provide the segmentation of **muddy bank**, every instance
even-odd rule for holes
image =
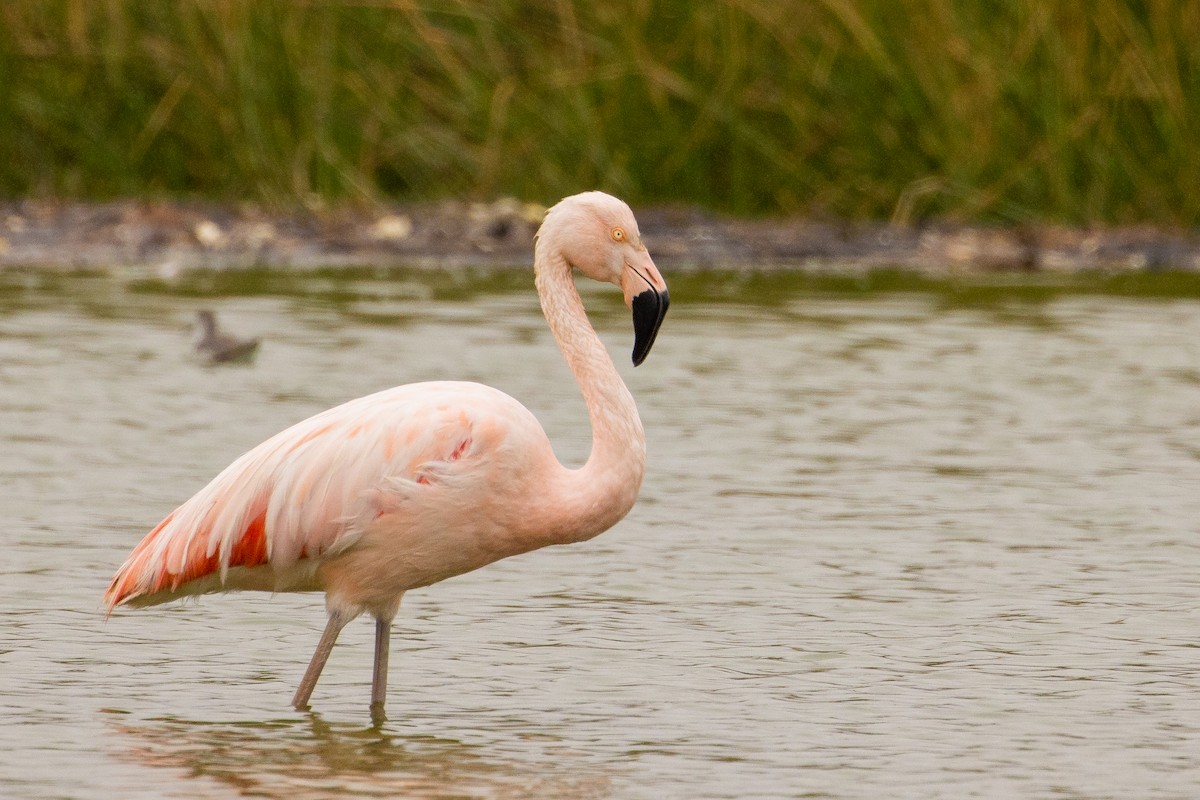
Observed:
[[[532,238],[544,208],[503,199],[491,204],[450,203],[289,213],[204,204],[124,201],[105,203],[0,202],[0,267],[35,266],[72,269],[140,268],[166,275],[193,268],[388,266],[446,267],[462,265],[523,266],[530,262]],[[1200,271],[1200,233],[1129,227],[1091,230],[1044,227],[996,228],[964,226],[901,227],[875,223],[834,223],[799,220],[745,220],[725,218],[693,209],[637,208],[643,234],[658,264],[668,270],[719,268],[849,271],[896,268],[932,275],[967,274],[1002,271],[1071,273],[1092,270],[1128,271],[1167,270]]]

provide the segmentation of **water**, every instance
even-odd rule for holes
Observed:
[[[0,796],[18,798],[305,797],[556,798],[946,797],[1192,798],[1200,776],[1200,302],[1075,295],[957,305],[939,293],[838,294],[758,288],[739,296],[734,275],[673,279],[671,313],[645,366],[627,367],[631,331],[623,308],[601,290],[585,296],[643,411],[651,457],[641,502],[621,525],[590,543],[522,556],[407,596],[394,635],[388,722],[372,729],[367,715],[372,625],[363,619],[345,631],[306,715],[287,706],[325,619],[319,595],[231,595],[103,618],[98,600],[114,569],[150,526],[241,452],[286,425],[340,401],[399,382],[450,377],[487,381],[523,400],[541,417],[564,462],[586,455],[585,413],[521,274],[514,278],[401,276],[209,278],[167,290],[122,277],[21,275],[0,282],[0,602]],[[201,306],[216,307],[228,328],[266,340],[254,366],[211,370],[189,360],[186,324]]]

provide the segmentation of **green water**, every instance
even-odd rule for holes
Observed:
[[[673,307],[645,366],[627,366],[632,336],[625,309],[602,288],[584,295],[643,412],[651,455],[641,501],[624,523],[589,543],[531,553],[407,596],[395,629],[387,722],[373,729],[367,716],[372,626],[363,620],[346,629],[306,715],[287,706],[325,620],[319,595],[233,595],[117,615],[105,623],[99,599],[113,571],[150,526],[242,452],[287,425],[338,402],[400,382],[444,378],[479,380],[506,390],[538,414],[564,462],[580,462],[590,442],[582,403],[541,319],[526,273],[202,274],[171,283],[137,276],[7,273],[0,280],[0,671],[0,796],[17,798],[450,797],[748,798],[753,797],[1190,797],[1200,782],[1200,303],[1193,288],[1150,277],[1130,286],[943,285],[895,280],[668,274]],[[213,307],[231,330],[265,339],[254,365],[214,370],[191,359],[188,324],[199,307]]]

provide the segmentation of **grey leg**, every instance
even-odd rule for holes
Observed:
[[[292,704],[298,711],[307,708],[311,694],[324,667],[340,632],[353,616],[344,612],[330,610],[327,625],[314,653],[303,678],[293,698]]]
[[[391,619],[376,618],[375,652],[371,698],[371,707],[372,719],[377,723],[384,720],[383,711],[386,699]]]

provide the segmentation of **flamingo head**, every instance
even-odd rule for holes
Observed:
[[[548,233],[553,237],[555,246],[570,265],[591,279],[616,285],[622,289],[626,303],[632,310],[635,336],[632,359],[635,366],[640,365],[649,353],[669,306],[669,294],[665,283],[642,241],[636,220],[628,204],[598,190],[567,197],[549,210],[538,238],[544,241]]]

